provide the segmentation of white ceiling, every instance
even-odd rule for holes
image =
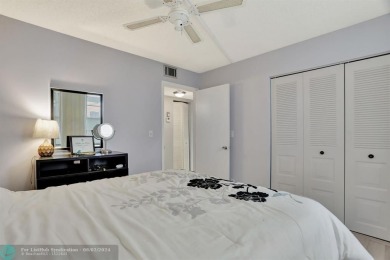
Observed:
[[[203,41],[194,45],[184,34],[174,31],[173,25],[168,22],[151,26],[140,30],[132,31],[125,28],[123,24],[161,15],[167,15],[169,9],[161,4],[161,0],[0,0],[0,14],[55,31],[172,65],[200,73],[239,61],[324,34],[362,22],[385,14],[390,13],[390,0],[245,0],[242,6],[230,8],[203,14],[199,17],[191,16],[191,22]],[[197,5],[212,2],[214,0],[185,0]]]

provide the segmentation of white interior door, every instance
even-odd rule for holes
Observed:
[[[201,90],[195,92],[195,171],[219,178],[230,179],[230,85],[228,84]]]
[[[304,73],[303,93],[304,97],[304,195],[319,202],[344,222],[344,65],[338,65]]]
[[[352,230],[390,241],[390,55],[346,64],[346,213],[346,225]]]
[[[303,196],[303,92],[302,81],[303,77],[302,73],[293,75],[272,79],[271,84],[272,122],[272,152],[271,175],[271,187],[275,189],[289,192]]]
[[[173,104],[173,169],[179,169],[190,170],[190,165],[189,160],[190,156],[189,135],[189,107],[188,103],[179,101],[174,101]]]

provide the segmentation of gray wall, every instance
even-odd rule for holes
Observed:
[[[293,45],[215,70],[201,74],[201,85],[205,88],[226,83],[231,83],[231,127],[235,134],[231,142],[231,178],[244,182],[268,186],[270,181],[270,76],[298,71],[342,61],[385,52],[390,52],[390,14],[381,17],[344,29]]]
[[[163,80],[196,87],[198,84],[199,74],[179,69],[177,81],[164,77],[161,63],[105,47],[41,28],[2,16],[0,16],[0,170],[0,186],[14,190],[30,189],[31,159],[37,155],[36,148],[44,141],[32,139],[33,129],[36,118],[48,119],[50,115],[50,82],[53,81],[57,87],[86,91],[100,92],[104,94],[104,121],[112,123],[117,129],[116,136],[109,143],[109,148],[129,153],[129,167],[130,173],[161,169],[162,157],[161,149],[162,143],[162,122],[161,117],[162,101],[161,84]],[[154,138],[148,138],[149,129],[154,131]]]

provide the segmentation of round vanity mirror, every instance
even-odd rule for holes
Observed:
[[[112,125],[107,123],[102,123],[104,124],[96,125],[95,127],[93,131],[94,131],[94,135],[99,137],[100,138],[104,140],[108,140],[112,138],[113,137],[115,132],[113,127]]]
[[[103,154],[106,154],[111,153],[111,150],[107,149],[107,140],[108,140],[112,139],[115,134],[115,130],[112,125],[107,123],[102,123],[104,124],[99,124],[94,127],[92,131],[95,138],[100,139],[102,139],[104,142],[104,146],[101,150],[102,155]]]

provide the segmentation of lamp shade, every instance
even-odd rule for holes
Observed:
[[[35,126],[33,137],[36,138],[48,138],[50,139],[59,137],[59,126],[57,121],[53,120],[47,120],[37,119]]]

